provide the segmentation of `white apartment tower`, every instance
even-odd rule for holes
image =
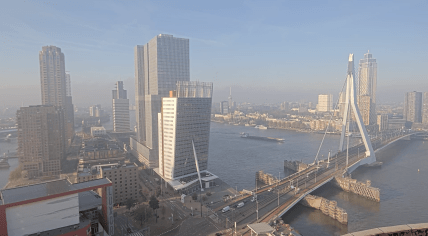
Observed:
[[[129,99],[127,99],[127,91],[123,89],[123,81],[117,81],[115,90],[112,90],[112,100],[113,122],[113,128],[114,132],[129,132],[130,130],[129,104]]]
[[[320,94],[319,93],[318,98],[317,112],[329,112],[333,110],[333,95],[331,94]]]
[[[411,92],[407,92],[405,95],[404,107],[403,114],[405,120],[408,121],[415,123],[421,123],[422,121],[422,106],[423,108],[422,92],[418,92],[415,91]]]
[[[133,154],[137,156],[140,161],[150,168],[157,167],[159,162],[158,145],[158,114],[161,110],[161,101],[162,97],[168,97],[171,90],[175,90],[177,81],[190,81],[189,50],[189,39],[179,38],[173,37],[172,35],[160,34],[153,38],[146,45],[137,45],[135,48],[135,64],[136,112],[137,132],[136,137],[131,138],[130,143]]]
[[[166,97],[162,98],[162,106],[161,111],[158,116],[159,138],[159,174],[165,179],[171,180],[197,173],[197,171],[192,141],[195,148],[199,171],[207,170],[209,144],[210,124],[210,118],[213,88],[212,83],[199,82],[193,81],[179,81],[177,84],[177,90],[170,93],[170,97]]]

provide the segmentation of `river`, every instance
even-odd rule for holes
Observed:
[[[403,224],[428,222],[428,204],[426,204],[426,196],[428,191],[425,187],[428,176],[428,142],[418,141],[400,141],[398,144],[377,155],[379,160],[384,163],[382,167],[374,169],[360,168],[353,172],[352,177],[360,181],[371,180],[373,186],[381,189],[381,202],[377,203],[354,194],[344,192],[334,187],[327,185],[317,190],[313,194],[337,201],[338,206],[344,208],[348,214],[348,225],[345,226],[325,215],[321,211],[297,205],[283,217],[284,221],[292,226],[304,235],[337,235],[378,227]],[[208,169],[230,185],[239,189],[253,189],[255,184],[255,174],[259,169],[276,176],[280,174],[282,178],[289,173],[284,172],[283,160],[301,160],[307,163],[313,162],[323,136],[322,134],[308,133],[301,133],[293,131],[269,129],[261,130],[250,127],[236,126],[224,124],[211,123],[210,145],[209,152]],[[319,155],[321,159],[327,157],[329,150],[335,151],[338,147],[339,135],[327,135]],[[284,143],[240,138],[240,132],[246,132],[252,135],[275,137],[285,139]],[[0,188],[7,184],[9,172],[18,166],[18,159],[9,159],[10,169],[0,169]],[[17,146],[15,138],[11,143],[0,143],[0,154],[9,151],[14,152]]]
[[[8,160],[10,167],[9,169],[0,169],[0,189],[1,189],[8,183],[9,173],[17,167],[19,163],[17,158],[13,158]],[[3,156],[3,153],[12,152],[16,152],[17,146],[17,139],[12,137],[11,142],[0,142],[0,156]]]
[[[352,173],[352,177],[360,181],[371,180],[372,186],[380,188],[381,194],[381,202],[377,203],[351,193],[347,193],[329,185],[323,187],[317,190],[313,194],[337,201],[337,205],[345,209],[348,214],[348,225],[345,226],[325,215],[321,211],[297,205],[283,217],[284,221],[294,227],[303,235],[338,235],[378,227],[403,224],[428,222],[428,205],[425,197],[428,193],[425,187],[428,176],[428,142],[418,141],[399,141],[396,145],[377,155],[377,160],[384,162],[381,168],[370,169],[361,167]],[[255,172],[261,170],[278,176],[279,172],[284,178],[283,160],[302,160],[307,163],[313,162],[323,135],[310,133],[300,133],[292,131],[271,129],[265,130],[259,130],[251,127],[235,126],[215,123],[211,123],[210,147],[208,169],[233,187],[250,189],[254,188],[254,180]],[[320,153],[326,157],[329,150],[337,150],[339,139],[338,135],[327,135]],[[239,132],[247,132],[253,135],[276,137],[285,139],[285,143],[278,143],[240,138]]]

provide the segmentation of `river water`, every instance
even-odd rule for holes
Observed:
[[[327,185],[317,190],[313,194],[337,201],[338,206],[344,208],[348,214],[348,225],[345,226],[325,215],[321,211],[297,205],[283,217],[284,221],[294,227],[303,235],[338,235],[378,227],[403,224],[428,222],[428,204],[426,183],[428,179],[428,142],[418,141],[400,141],[398,144],[377,155],[378,160],[383,162],[383,167],[374,169],[360,168],[352,173],[352,177],[360,181],[371,180],[373,186],[381,189],[381,202],[377,203],[351,193],[347,193],[332,186]],[[255,185],[255,173],[260,170],[282,177],[288,174],[283,167],[283,160],[302,160],[306,163],[313,162],[323,136],[322,134],[306,133],[276,129],[261,130],[250,127],[211,123],[209,158],[208,169],[230,185],[239,189],[253,189]],[[339,135],[327,135],[319,155],[321,159],[325,158],[331,149],[333,153],[338,149]],[[280,143],[240,138],[240,132],[246,132],[252,135],[275,137],[285,139],[284,143]],[[10,169],[0,169],[0,188],[7,184],[9,172],[18,166],[18,159],[9,159]],[[0,143],[0,153],[15,151],[17,146],[16,138],[10,143]]]
[[[377,203],[351,193],[347,193],[329,185],[323,187],[317,190],[313,194],[337,201],[337,205],[345,209],[348,214],[348,225],[345,226],[325,215],[321,211],[297,205],[283,217],[284,221],[294,227],[303,235],[338,235],[378,227],[414,223],[428,222],[428,201],[426,197],[428,190],[425,186],[428,179],[428,142],[418,141],[399,141],[396,145],[377,155],[377,160],[384,162],[381,168],[370,169],[361,167],[352,173],[352,177],[360,181],[371,180],[372,186],[380,188],[381,194],[381,202]],[[254,182],[255,172],[261,170],[278,176],[278,172],[284,178],[283,160],[302,160],[307,163],[313,162],[323,135],[310,133],[300,133],[292,131],[271,129],[265,130],[259,130],[251,127],[235,126],[215,123],[211,123],[210,147],[208,169],[233,187],[250,189],[254,188]],[[320,153],[326,157],[329,150],[338,150],[339,135],[327,135]],[[276,137],[285,139],[285,143],[278,143],[240,138],[239,132],[247,132],[253,135]]]

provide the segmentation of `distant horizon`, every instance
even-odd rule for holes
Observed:
[[[305,100],[316,102],[318,93],[331,93],[336,99],[345,79],[348,53],[355,53],[355,68],[368,50],[378,62],[377,103],[403,102],[405,92],[417,90],[428,91],[427,71],[423,69],[428,62],[427,56],[428,47],[426,27],[428,19],[425,15],[428,8],[428,2],[393,2],[385,1],[371,2],[370,7],[352,2],[335,1],[327,3],[279,2],[262,3],[253,1],[227,3],[227,8],[221,3],[167,2],[163,3],[150,1],[138,2],[98,1],[48,2],[19,0],[4,3],[0,16],[0,51],[3,55],[0,59],[1,83],[0,88],[0,107],[9,104],[40,104],[40,76],[38,54],[44,45],[53,45],[60,47],[65,56],[65,71],[70,71],[73,103],[79,106],[91,104],[110,104],[111,92],[116,81],[123,80],[130,99],[134,99],[134,46],[145,44],[156,35],[163,33],[190,39],[190,79],[214,83],[213,102],[227,100],[230,86],[236,102],[251,102],[270,103]]]

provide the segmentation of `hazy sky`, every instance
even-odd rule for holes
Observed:
[[[110,105],[111,90],[116,80],[125,80],[125,89],[134,90],[134,46],[146,43],[157,34],[164,33],[190,39],[191,80],[210,81],[214,83],[214,101],[226,100],[229,92],[228,86],[232,86],[234,99],[239,102],[270,102],[307,100],[315,101],[318,93],[333,93],[336,99],[345,79],[348,54],[353,52],[357,62],[368,49],[378,61],[378,102],[383,103],[390,101],[403,101],[405,91],[428,91],[427,69],[428,37],[428,1],[216,1],[135,1],[131,0],[101,1],[55,1],[21,0],[7,1],[3,0],[0,6],[0,106],[7,104],[40,104],[40,80],[38,54],[44,44],[59,46],[65,54],[66,68],[71,73],[73,98],[75,105],[101,104]]]

